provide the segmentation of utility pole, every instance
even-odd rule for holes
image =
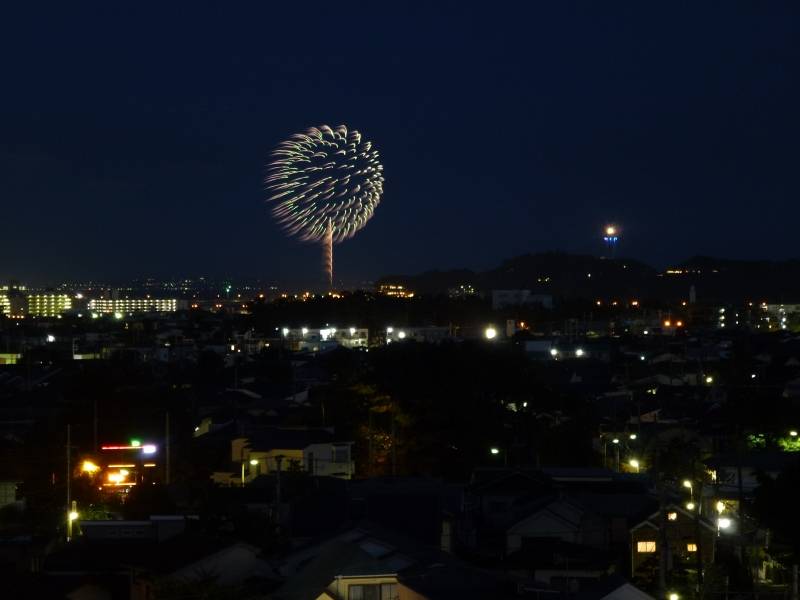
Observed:
[[[396,446],[397,442],[396,435],[396,423],[394,405],[392,409],[391,420],[391,444],[392,442],[391,450],[392,448],[391,461],[392,477],[396,477],[397,473],[396,468]]]
[[[67,439],[66,444],[66,505],[67,533],[66,538],[68,542],[72,539],[72,521],[70,513],[72,504],[71,497],[71,425],[67,423],[67,430],[66,435]]]
[[[282,461],[284,457],[282,454],[275,457],[277,469],[276,472],[276,494],[275,498],[276,504],[275,516],[276,522],[276,530],[279,531],[281,524],[281,471]]]
[[[98,413],[97,398],[95,397],[93,401],[93,452],[99,452],[98,437]]]
[[[698,597],[703,599],[704,587],[703,560],[703,553],[702,534],[700,520],[701,512],[703,504],[703,483],[701,479],[698,482],[699,488],[695,504],[694,517],[695,540],[696,550],[697,588]],[[693,464],[693,471],[695,470]]]
[[[168,486],[171,482],[171,475],[170,452],[170,414],[168,411],[165,416],[165,482]]]

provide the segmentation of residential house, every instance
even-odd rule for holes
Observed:
[[[630,536],[631,544],[631,573],[633,577],[643,569],[652,568],[659,560],[661,545],[666,540],[667,547],[668,569],[681,564],[690,569],[696,568],[698,557],[703,566],[713,563],[715,551],[716,526],[705,518],[676,504],[668,504],[663,512],[656,511],[631,528]]]
[[[215,472],[211,478],[216,482],[223,485],[244,484],[261,475],[290,470],[303,470],[312,475],[339,477],[345,479],[352,479],[355,469],[352,454],[353,442],[336,440],[332,429],[316,429],[302,428],[292,429],[273,427],[265,427],[257,430],[245,437],[237,437],[231,441],[231,459],[239,468],[239,472]]]

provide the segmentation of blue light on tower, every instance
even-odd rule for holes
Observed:
[[[618,226],[609,224],[604,227],[604,235],[603,239],[607,246],[612,257],[615,255],[616,248],[620,238],[620,231]]]

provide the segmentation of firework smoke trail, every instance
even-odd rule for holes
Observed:
[[[377,150],[355,130],[348,130],[344,124],[334,128],[324,125],[293,136],[280,144],[272,154],[273,160],[268,166],[265,182],[274,217],[287,233],[304,241],[322,242],[328,281],[332,286],[332,245],[349,238],[366,225],[380,201],[383,190],[384,177]]]
[[[324,254],[325,270],[328,276],[328,282],[329,290],[333,290],[333,227],[331,221],[329,220],[327,225],[325,238],[324,239]]]

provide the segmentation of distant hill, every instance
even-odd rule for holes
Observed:
[[[671,300],[688,298],[691,286],[695,287],[698,299],[719,302],[762,301],[790,303],[800,302],[800,260],[776,261],[746,261],[697,256],[662,272],[637,260],[621,258],[611,259],[557,252],[521,255],[505,261],[496,268],[480,272],[463,269],[427,272],[416,275],[399,275],[382,277],[379,282],[399,282],[424,295],[443,294],[460,285],[472,284],[480,293],[495,289],[526,289],[563,298],[608,299],[660,298]]]

